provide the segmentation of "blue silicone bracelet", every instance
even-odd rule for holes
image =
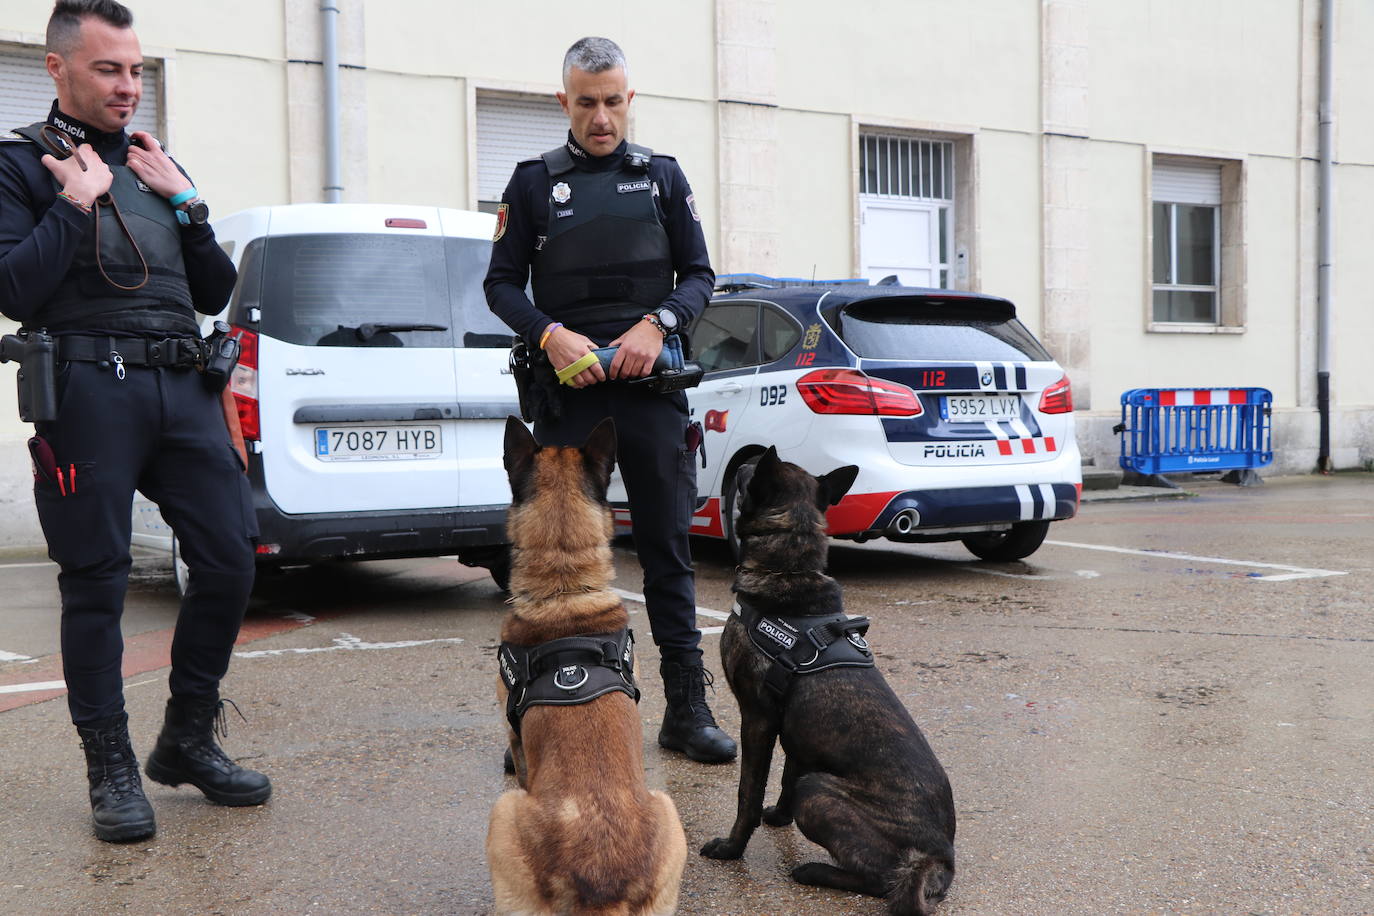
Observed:
[[[169,199],[169,203],[173,206],[177,206],[198,196],[197,188],[192,187],[177,194]]]

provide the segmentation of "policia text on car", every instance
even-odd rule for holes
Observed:
[[[584,38],[565,55],[559,101],[571,122],[566,144],[518,165],[503,195],[485,288],[492,311],[520,336],[531,359],[522,398],[541,445],[578,446],[605,416],[615,418],[620,472],[629,497],[636,550],[644,571],[644,592],[654,641],[658,645],[668,704],[658,743],[706,763],[733,759],[737,746],[716,724],[704,696],[708,678],[702,662],[688,534],[695,501],[697,427],[689,425],[686,395],[665,379],[692,383],[686,365],[664,362],[656,371],[668,338],[702,312],[715,282],[692,192],[676,160],[625,141],[628,108],[632,100],[623,51],[607,38]],[[660,384],[629,384],[655,374]],[[527,280],[532,283],[533,303],[524,293]]]
[[[19,335],[5,339],[4,357],[21,360],[21,413],[36,426],[29,447],[34,460],[34,499],[51,558],[60,565],[61,644],[70,711],[85,751],[95,834],[112,842],[151,837],[156,826],[130,743],[122,693],[120,620],[130,565],[131,503],[136,488],[157,502],[180,541],[191,574],[171,645],[170,701],[146,775],[169,786],[190,783],[220,805],[258,805],[271,795],[268,777],[236,765],[219,747],[212,729],[224,710],[218,693],[252,588],[256,529],[242,459],[232,443],[221,391],[234,357],[234,345],[223,339],[201,340],[195,313],[219,312],[232,292],[236,272],[207,224],[208,210],[191,181],[150,134],[124,132],[140,100],[143,57],[129,10],[113,0],[59,0],[48,23],[46,64],[58,95],[47,118],[0,139],[0,311],[23,325]]]

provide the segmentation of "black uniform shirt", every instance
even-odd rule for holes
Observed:
[[[22,324],[53,295],[71,263],[85,233],[92,230],[93,218],[67,202],[57,199],[52,173],[40,162],[42,151],[31,142],[0,142],[0,312]],[[237,277],[231,261],[216,242],[212,228],[207,224],[182,227],[182,253],[192,297],[198,311],[213,315],[227,303]],[[165,325],[166,332],[194,333],[198,330],[183,308],[154,309],[136,309],[144,319],[152,317],[156,320],[120,321],[125,311],[95,316],[83,332],[145,335],[149,324]],[[59,112],[55,102],[47,122],[68,130],[79,142],[89,142],[101,159],[111,166],[125,164],[130,141],[124,131],[106,133]]]
[[[544,329],[554,320],[538,309],[525,292],[535,251],[547,233],[549,187],[549,172],[540,158],[519,163],[501,199],[508,209],[504,234],[494,242],[489,270],[484,285],[491,310],[526,341],[537,342]],[[691,188],[676,160],[669,156],[654,155],[647,176],[658,185],[659,193],[654,199],[659,218],[669,240],[677,286],[663,303],[677,315],[680,327],[686,327],[702,311],[714,288],[715,275],[710,265],[704,237]],[[621,167],[627,144],[623,141],[611,155],[592,157],[569,135],[567,142],[577,169],[603,171]],[[628,329],[623,322],[605,324],[587,323],[574,329],[604,344]]]

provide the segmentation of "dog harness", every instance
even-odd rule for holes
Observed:
[[[864,637],[871,623],[867,617],[851,617],[841,612],[821,615],[792,616],[762,613],[741,598],[737,611],[755,647],[772,661],[765,678],[766,685],[780,696],[785,696],[793,678],[837,667],[874,667],[872,650]]]
[[[512,728],[519,735],[523,716],[529,707],[539,705],[581,705],[613,691],[622,691],[638,703],[641,695],[634,682],[633,669],[633,631],[626,628],[609,634],[568,637],[533,646],[523,646],[502,642],[498,654],[500,675],[508,691],[506,714]]]

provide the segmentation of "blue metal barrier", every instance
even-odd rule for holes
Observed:
[[[1123,469],[1144,475],[1222,470],[1251,470],[1271,464],[1273,457],[1271,446],[1271,392],[1262,388],[1207,388],[1199,389],[1134,389],[1121,395],[1122,421],[1115,431],[1122,433],[1120,464]]]

